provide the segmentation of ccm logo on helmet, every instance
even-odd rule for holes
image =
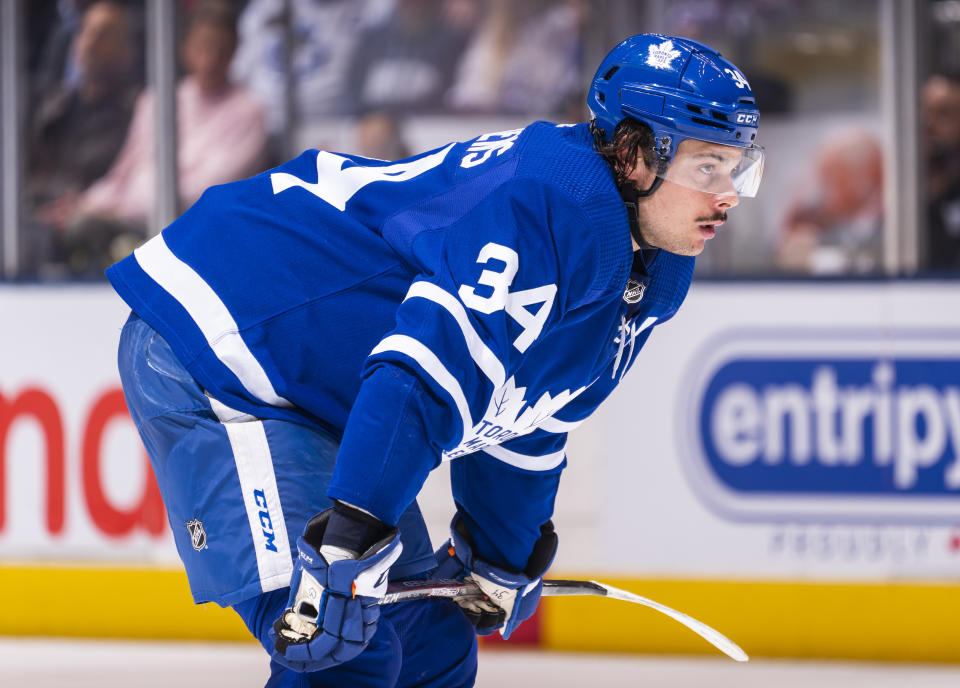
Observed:
[[[758,116],[759,115],[755,114],[742,113],[737,115],[736,122],[739,124],[756,124],[758,120]]]
[[[781,333],[754,331],[749,341],[739,334],[712,342],[703,354],[704,368],[690,374],[689,394],[684,395],[682,435],[694,440],[686,445],[687,475],[705,502],[727,518],[743,519],[823,518],[830,515],[853,519],[874,519],[895,514],[923,522],[956,521],[960,516],[960,358],[948,338],[902,330],[891,334],[866,331],[837,335],[816,330]]]

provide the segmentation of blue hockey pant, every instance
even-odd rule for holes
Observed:
[[[234,608],[260,643],[270,650],[267,632],[286,606],[298,535],[311,517],[331,505],[325,493],[331,477],[339,442],[322,429],[282,420],[258,418],[229,409],[209,397],[174,355],[166,341],[134,313],[122,329],[119,350],[119,369],[127,405],[148,453],[165,504],[176,547],[185,568],[195,602],[213,602]],[[473,628],[454,602],[435,600],[386,605],[369,647],[354,660],[323,672],[296,674],[272,662],[269,686],[445,687],[472,686],[476,671],[476,640]],[[391,570],[391,577],[425,577],[437,563],[416,502],[402,515],[399,525],[405,552]]]

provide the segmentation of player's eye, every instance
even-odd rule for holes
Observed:
[[[716,165],[712,164],[703,164],[698,167],[698,171],[703,174],[707,176],[713,175],[716,171]]]

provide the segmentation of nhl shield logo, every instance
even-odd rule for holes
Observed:
[[[630,304],[638,303],[643,297],[645,290],[645,286],[636,280],[630,279],[623,294],[623,300]]]
[[[202,522],[197,519],[192,520],[187,522],[186,525],[190,533],[192,545],[196,551],[201,551],[207,547],[207,537]]]

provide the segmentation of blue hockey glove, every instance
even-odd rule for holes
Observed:
[[[292,577],[288,608],[275,623],[270,636],[274,643],[273,659],[285,667],[301,673],[321,670],[352,659],[362,651],[373,637],[379,617],[379,600],[386,592],[388,571],[402,551],[398,529],[389,527],[366,513],[338,502],[334,506],[311,519],[297,543],[299,555]]]
[[[439,566],[435,574],[437,578],[461,578],[475,581],[487,598],[455,600],[476,628],[479,635],[488,635],[498,630],[507,639],[517,627],[535,612],[542,592],[542,577],[553,561],[558,545],[558,539],[551,520],[542,525],[540,537],[535,544],[524,571],[518,572],[499,567],[475,555],[472,539],[463,518],[458,513],[451,522],[451,539],[437,554]]]

